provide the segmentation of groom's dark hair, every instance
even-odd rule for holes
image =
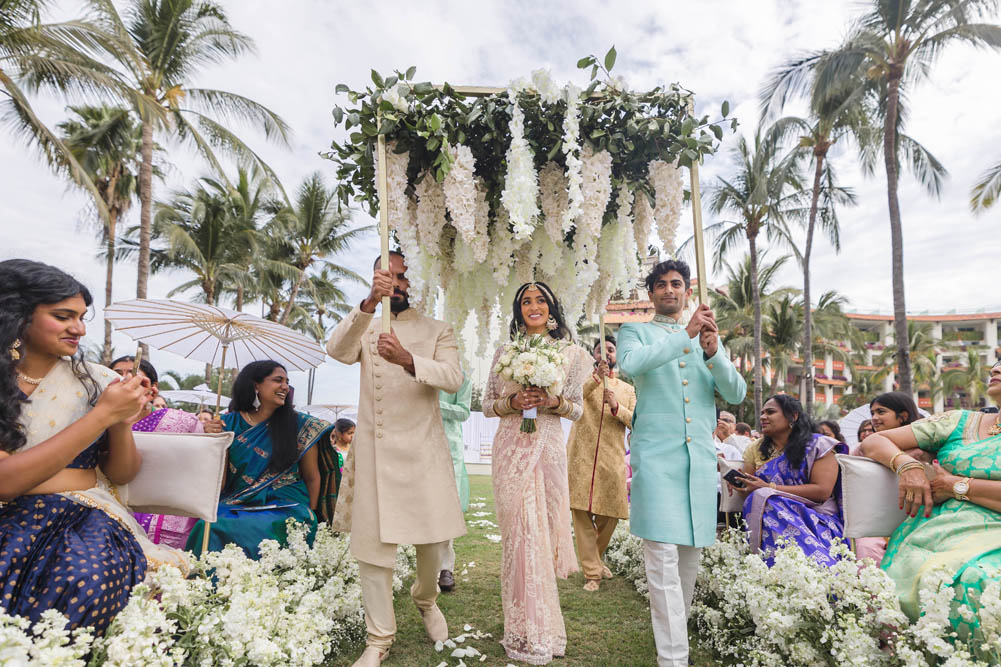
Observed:
[[[648,292],[652,292],[656,283],[660,277],[672,271],[679,273],[683,279],[686,289],[691,288],[690,273],[690,269],[686,262],[675,259],[670,259],[655,265],[645,279],[645,285]]]
[[[388,254],[391,256],[395,255],[405,260],[405,256],[401,251],[395,250],[390,250]],[[373,265],[373,269],[380,268],[381,258],[381,254],[375,258]]]

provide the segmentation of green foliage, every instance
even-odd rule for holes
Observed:
[[[414,185],[428,172],[440,182],[451,169],[451,158],[446,148],[462,143],[470,148],[476,161],[476,174],[484,180],[492,207],[498,207],[506,170],[505,155],[511,140],[508,130],[514,103],[509,90],[480,97],[470,96],[447,83],[437,86],[427,82],[414,82],[415,67],[384,77],[373,71],[372,85],[359,92],[339,83],[334,91],[347,97],[349,105],[333,107],[333,122],[348,132],[347,141],[332,141],[331,151],[323,155],[337,164],[338,194],[342,206],[357,200],[375,216],[378,203],[374,158],[379,134],[394,143],[398,152],[409,152],[408,181]],[[653,197],[647,178],[647,164],[653,160],[677,161],[685,167],[716,151],[726,120],[735,128],[735,119],[724,118],[711,124],[708,116],[696,117],[692,111],[693,93],[674,83],[644,92],[623,91],[608,74],[617,57],[613,47],[601,62],[593,55],[577,61],[580,68],[592,67],[591,82],[583,92],[579,110],[581,146],[589,145],[596,151],[607,150],[613,157],[613,188],[625,182]],[[566,101],[543,102],[537,92],[526,90],[518,93],[517,100],[525,115],[526,135],[539,169],[549,160],[566,167],[562,147]],[[608,79],[597,79],[599,69]],[[390,100],[407,107],[403,111]]]

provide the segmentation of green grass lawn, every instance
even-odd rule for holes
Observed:
[[[582,590],[584,578],[579,572],[559,584],[560,599],[568,635],[567,657],[552,664],[559,666],[632,665],[655,665],[656,657],[648,605],[631,584],[619,578],[603,582],[598,593],[588,593]],[[486,534],[500,535],[498,528],[469,526],[469,533],[456,541],[456,590],[439,595],[438,603],[449,623],[450,637],[462,634],[464,625],[469,624],[476,630],[493,634],[491,638],[466,641],[488,657],[481,664],[478,658],[466,658],[466,665],[506,665],[510,662],[499,643],[503,633],[503,620],[500,595],[500,544],[489,541]],[[386,663],[387,667],[406,666],[437,666],[443,661],[455,666],[459,659],[449,657],[450,648],[438,654],[425,634],[420,618],[408,594],[409,584],[396,599],[398,630],[396,641]],[[483,508],[471,508],[466,515],[467,523],[485,519],[496,524],[491,479],[487,476],[470,476],[472,503],[485,503]],[[360,645],[328,663],[333,667],[350,666],[364,648]],[[478,512],[487,512],[488,516],[472,516]],[[712,664],[704,660],[697,660],[697,664]]]

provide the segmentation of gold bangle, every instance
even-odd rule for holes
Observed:
[[[891,459],[889,465],[890,469],[896,471],[895,463],[896,459],[901,456],[907,454],[903,450],[894,455]]]
[[[895,472],[898,477],[905,472],[916,469],[923,469],[923,463],[916,461],[909,461],[901,465]]]
[[[777,484],[774,482],[770,482],[769,484],[769,488],[773,490],[776,490],[777,488]]]

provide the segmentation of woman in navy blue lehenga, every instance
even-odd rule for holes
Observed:
[[[68,616],[71,628],[88,625],[102,632],[126,603],[131,589],[144,579],[149,565],[164,562],[184,566],[187,561],[176,551],[153,545],[115,496],[114,485],[130,482],[142,464],[130,428],[150,397],[148,382],[139,376],[120,378],[109,369],[82,361],[77,354],[92,296],[84,286],[57,268],[25,260],[0,261],[0,604],[8,613],[36,620],[49,608]]]
[[[767,563],[772,564],[774,551],[781,541],[795,542],[811,559],[821,565],[830,566],[836,561],[830,550],[836,541],[844,538],[844,525],[838,481],[839,472],[834,453],[847,453],[847,446],[829,437],[814,433],[810,421],[797,399],[781,394],[768,399],[762,407],[760,422],[763,438],[747,447],[743,467],[745,490],[751,491],[744,503],[744,516],[752,550],[761,552]]]

